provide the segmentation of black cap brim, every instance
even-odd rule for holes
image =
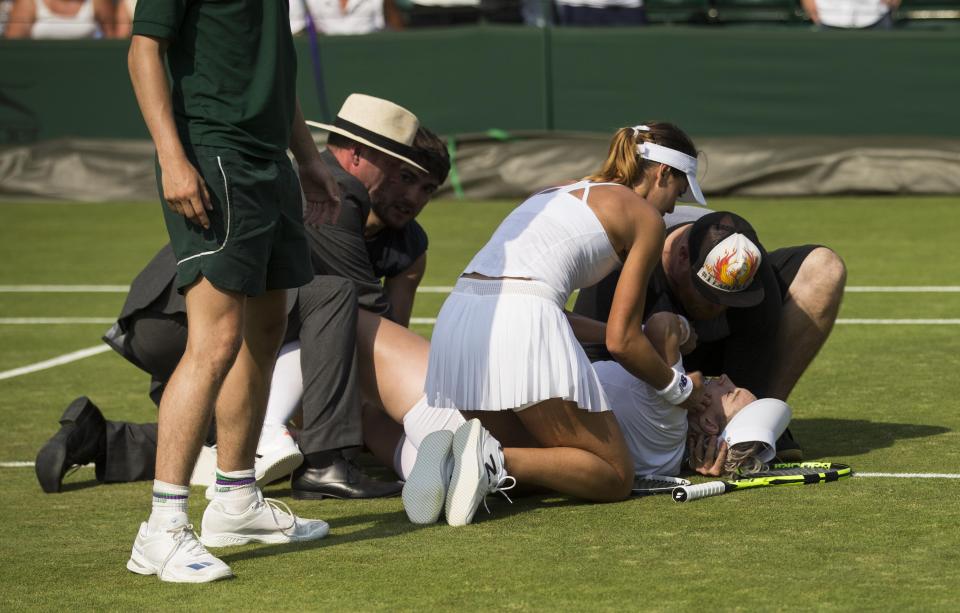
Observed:
[[[713,303],[735,308],[743,308],[755,306],[763,301],[765,295],[763,285],[759,278],[759,273],[747,288],[736,292],[724,291],[711,286],[697,276],[696,270],[692,270],[693,284],[705,299]]]

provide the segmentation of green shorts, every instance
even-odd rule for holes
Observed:
[[[172,211],[163,200],[164,217],[177,263],[177,287],[181,292],[202,275],[219,289],[257,296],[268,290],[294,288],[304,285],[313,278],[309,246],[304,233],[301,192],[298,178],[288,158],[275,160],[252,157],[230,149],[195,146],[190,159],[205,180],[213,208],[208,214],[211,228],[205,229]],[[158,186],[162,194],[161,172],[157,165]]]

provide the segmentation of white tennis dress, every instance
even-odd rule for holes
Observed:
[[[589,190],[599,184],[582,181],[571,185],[547,190],[530,197],[506,217],[492,237],[463,271],[491,277],[512,277],[521,279],[483,280],[461,278],[442,307],[433,332],[425,390],[430,405],[461,410],[518,410],[550,398],[563,398],[590,412],[610,409],[593,367],[576,339],[563,311],[572,290],[593,285],[622,265],[600,221],[586,203]],[[582,198],[573,197],[570,192],[583,189]]]

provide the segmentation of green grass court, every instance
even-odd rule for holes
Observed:
[[[960,598],[960,479],[861,477],[819,486],[760,489],[679,505],[666,496],[596,506],[556,497],[489,502],[493,513],[464,528],[414,526],[407,522],[400,500],[294,502],[283,483],[266,489],[303,516],[324,518],[332,525],[329,538],[303,547],[255,546],[216,550],[239,578],[203,586],[179,586],[132,574],[124,568],[137,526],[149,513],[149,483],[95,486],[92,467],[68,476],[65,494],[43,495],[31,467],[2,467],[0,502],[5,522],[0,550],[0,610],[298,610],[309,611],[426,610],[729,610],[954,611]],[[960,473],[960,414],[955,393],[960,367],[960,291],[946,292],[848,292],[833,335],[790,399],[794,412],[793,429],[809,459],[831,459],[866,473]],[[773,200],[712,199],[712,208],[733,210],[750,219],[767,248],[814,242],[833,246],[848,263],[848,286],[960,286],[956,247],[960,225],[960,198],[845,198]],[[126,285],[166,239],[157,204],[6,204],[0,205],[0,285]],[[88,394],[111,419],[154,421],[145,375],[111,352],[37,372],[0,380],[0,462],[29,461],[55,429],[62,410],[75,395]],[[9,324],[11,318],[112,318],[120,311],[123,293],[17,293],[4,290],[0,302],[0,373],[96,345],[107,324]],[[436,202],[420,217],[432,240],[425,286],[448,286],[515,202]],[[444,295],[426,292],[418,297],[414,317],[435,318]],[[849,319],[948,320],[924,325],[843,323]],[[203,493],[195,488],[190,514],[199,527]],[[429,337],[429,324],[414,328]]]

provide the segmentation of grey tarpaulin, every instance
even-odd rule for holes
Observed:
[[[698,140],[701,183],[707,195],[765,196],[797,196],[857,194],[960,194],[960,139],[888,137],[753,137]],[[149,141],[74,139],[46,141],[38,144],[0,148],[0,201],[147,201],[157,199],[153,148]],[[543,187],[585,176],[598,168],[605,156],[609,135],[584,133],[519,132],[452,136],[456,170],[438,195],[449,198],[460,194],[469,199],[521,198]]]

